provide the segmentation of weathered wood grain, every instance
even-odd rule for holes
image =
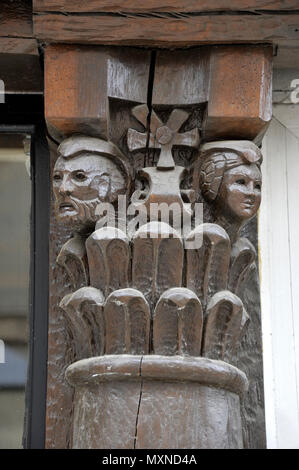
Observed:
[[[155,354],[162,355],[181,355],[179,356],[189,355],[194,357],[200,356],[201,350],[203,319],[202,307],[200,301],[196,295],[189,289],[176,287],[168,290],[163,294],[156,305],[153,322],[153,350]]]
[[[93,232],[87,240],[86,245],[90,274],[90,285],[101,290],[106,297],[114,290],[127,287],[129,282],[130,250],[128,237],[121,230],[110,227],[104,227]]]
[[[233,352],[240,338],[243,334],[243,330],[246,326],[248,317],[241,300],[235,295],[228,291],[222,291],[215,294],[208,304],[204,332],[202,356],[209,358],[227,360]]]
[[[167,448],[178,449],[195,448],[243,448],[243,443],[239,410],[240,406],[239,396],[242,397],[248,386],[246,376],[240,370],[225,363],[202,358],[176,356],[170,357],[151,355],[142,356],[122,355],[108,355],[80,361],[71,365],[66,371],[66,379],[76,388],[74,405],[73,448],[109,449],[120,448],[163,449]]]
[[[141,291],[152,306],[167,289],[174,287],[180,287],[182,282],[183,262],[184,255],[183,242],[178,233],[170,226],[163,222],[151,222],[138,229],[133,238],[132,280],[133,287]]]
[[[0,36],[17,37],[28,38],[32,37],[32,2],[29,0],[14,0],[13,2],[8,0],[1,0],[0,17],[0,22],[1,26],[0,31]]]
[[[187,287],[196,293],[200,299],[204,308],[211,297],[217,292],[227,288],[228,275],[230,258],[230,240],[225,230],[218,225],[205,223],[196,227],[187,237],[187,242],[193,240],[196,236],[202,236],[202,245],[197,249],[187,250],[186,255],[186,283]]]
[[[237,47],[233,46],[216,47],[212,49],[210,67],[210,75],[209,98],[206,116],[203,126],[203,135],[206,140],[234,138],[247,139],[255,139],[265,131],[271,119],[272,105],[271,98],[272,56],[273,52],[271,47],[244,46]]]
[[[150,62],[150,51],[135,48],[133,51],[131,48],[108,48],[109,58],[107,66],[107,93],[109,98],[110,98],[138,103],[147,103],[147,96]]]
[[[208,86],[209,62],[211,49],[208,46],[194,49],[175,51],[158,51],[155,64],[155,73],[152,98],[152,104],[154,107],[164,105],[170,106],[197,105],[208,101]]]
[[[105,336],[106,340],[105,351],[106,354],[148,354],[150,341],[150,309],[148,304],[142,293],[134,289],[128,288],[117,290],[111,293],[107,300],[104,308],[105,322]]]
[[[92,132],[89,118],[91,110],[96,119],[100,117],[100,100],[108,101],[107,94],[107,76],[112,80],[108,83],[109,93],[113,99],[109,100],[110,125],[109,136],[113,142],[125,152],[128,152],[123,138],[124,130],[133,125],[139,130],[143,130],[137,121],[132,117],[130,108],[135,104],[120,100],[128,96],[134,101],[133,91],[137,100],[147,101],[147,93],[150,57],[150,52],[146,50],[124,50],[120,51],[116,47],[110,50],[110,68],[99,70],[101,66],[99,47],[90,52],[86,51],[86,60],[82,59],[85,49],[78,46],[67,47],[61,45],[47,48],[46,55],[46,75],[50,81],[46,83],[46,95],[50,107],[46,112],[46,119],[56,119],[57,129],[62,133],[69,128],[71,133],[81,124],[83,132],[88,133]],[[63,244],[72,234],[71,228],[64,228],[54,219],[54,201],[52,199],[50,249],[50,284],[49,307],[49,346],[47,406],[46,443],[47,448],[67,448],[71,446],[72,401],[73,397],[73,389],[66,383],[64,375],[66,367],[74,360],[71,350],[71,341],[67,332],[64,319],[58,304],[64,296],[72,291],[69,278],[61,267],[56,264],[56,259]],[[53,167],[57,156],[57,149],[54,145],[51,154]],[[134,80],[131,75],[135,71],[139,78]],[[101,73],[105,74],[105,82],[101,83]],[[129,73],[131,78],[129,84],[125,79]],[[89,66],[84,66],[89,60]],[[128,62],[131,57],[131,66]],[[53,58],[53,64],[49,63]],[[98,66],[96,60],[100,61]],[[139,65],[135,66],[137,60]]]
[[[33,39],[29,39],[9,37],[0,37],[0,53],[19,54],[38,55],[37,40]]]
[[[103,307],[104,299],[103,294],[99,290],[92,287],[84,287],[71,294],[67,294],[60,303],[61,308],[64,312],[66,323],[70,333],[75,359],[78,360],[94,356],[102,355],[104,352],[104,340],[105,336],[103,312]]]
[[[57,11],[66,12],[132,12],[137,13],[160,12],[185,12],[220,11],[234,11],[281,10],[290,10],[298,8],[298,0],[256,0],[227,0],[162,0],[148,0],[145,2],[138,2],[135,0],[90,0],[82,4],[81,0],[33,0],[33,8],[35,12]]]
[[[155,290],[155,298],[150,298],[152,308],[155,302],[164,292],[167,288],[185,285],[185,273],[182,268],[183,256],[181,256],[182,246],[180,239],[160,240],[142,240],[139,230],[133,240],[133,286],[137,288],[136,283],[140,284],[140,289],[150,297],[150,289]],[[70,428],[67,423],[71,424],[70,418],[72,401],[61,376],[57,375],[58,368],[65,369],[69,360],[68,356],[60,357],[63,351],[67,352],[68,342],[61,344],[64,334],[64,329],[58,333],[56,342],[53,320],[55,318],[57,327],[62,319],[55,317],[55,312],[51,312],[51,331],[52,335],[51,340],[50,381],[49,389],[48,412],[49,425],[48,430],[48,446],[55,447],[54,440],[57,446],[69,446],[69,437]],[[252,435],[249,440],[252,446],[261,439],[257,435],[263,433],[263,429],[259,432],[258,427],[262,427],[263,420],[260,418],[257,425],[256,412],[252,413],[252,407],[259,408],[262,401],[260,394],[262,384],[259,371],[259,377],[253,376],[254,383],[250,399],[249,407],[246,406],[245,418],[246,424],[251,430]],[[113,138],[117,144],[125,146],[125,132],[128,128],[126,119],[122,117],[123,110],[127,107],[127,112],[131,114],[132,103],[123,103],[123,97],[118,95],[119,88],[117,85],[115,94],[109,102],[110,109],[113,102],[115,106],[111,127],[119,126]],[[245,342],[242,346],[243,357],[239,360],[242,365],[246,361],[252,365],[254,361],[254,370],[261,371],[260,360],[261,347],[254,347],[255,343],[251,340],[253,336],[259,336],[260,331],[259,327],[251,331],[247,338],[247,342],[250,341],[249,348]],[[66,286],[55,286],[54,295],[59,298],[62,291]],[[254,307],[258,311],[258,295],[250,296],[250,301],[254,303]],[[168,120],[166,114],[171,110],[165,110],[161,118],[163,122]],[[114,321],[116,333],[121,322]],[[121,311],[121,316],[115,315],[116,320],[125,317]],[[122,77],[126,77],[127,65],[124,69]],[[247,293],[251,293],[252,285],[249,285]],[[117,111],[119,118],[117,122],[114,118]],[[170,59],[168,67],[171,71],[172,63]],[[119,307],[117,298],[114,307]],[[134,410],[134,423],[136,423],[136,415]],[[92,415],[89,415],[88,421],[92,421]],[[67,81],[62,89],[67,89]],[[141,403],[141,390],[138,397]],[[114,82],[117,75],[112,74]],[[141,367],[137,369],[140,376]],[[61,409],[60,404],[64,405],[63,411]],[[156,232],[152,226],[150,231]],[[60,279],[64,280],[62,276],[54,279]],[[252,381],[252,373],[248,376]],[[172,58],[175,62],[175,52]],[[170,246],[173,241],[174,249]],[[59,409],[60,416],[56,416]],[[93,446],[97,446],[97,442],[94,442]],[[178,407],[175,401],[173,406]],[[210,212],[210,207],[205,211]],[[198,194],[199,200],[202,195]],[[156,259],[152,260],[153,254]],[[212,213],[210,215],[213,223]],[[61,66],[65,66],[62,61]],[[53,296],[51,300],[53,306]],[[139,309],[135,311],[139,314]],[[252,310],[252,304],[249,309]]]
[[[89,49],[84,47],[76,48],[65,46],[51,46],[46,49],[45,58],[45,115],[49,131],[54,138],[59,141],[64,137],[76,132],[99,136],[105,138],[107,134],[107,79],[107,50],[93,48]]]
[[[49,13],[44,15],[36,15],[34,19],[34,35],[44,41],[69,43],[115,45],[131,45],[159,47],[181,47],[202,44],[237,43],[258,43],[262,42],[284,44],[299,44],[299,14],[285,15],[281,14],[275,15],[212,15],[187,15],[179,18],[165,17],[155,17],[112,15],[83,15]]]
[[[145,102],[147,98],[147,88],[149,69],[149,52],[135,50],[133,51],[97,47],[91,48],[80,46],[52,45],[46,48],[45,57],[45,114],[49,132],[58,141],[74,133],[79,133],[98,136],[104,139],[108,139],[108,117],[109,111],[108,96],[115,98],[139,102]],[[123,76],[124,72],[129,73],[124,81]]]
[[[72,363],[74,359],[72,351],[70,338],[66,330],[65,322],[59,304],[64,296],[73,292],[69,277],[64,269],[57,265],[56,260],[62,246],[71,236],[71,229],[63,226],[57,222],[54,213],[54,196],[52,192],[50,219],[49,271],[49,322],[48,345],[47,384],[46,434],[46,448],[62,449],[70,446],[73,390],[65,380],[65,373],[66,367]],[[51,154],[51,175],[57,156],[57,147],[49,139],[49,143]]]
[[[89,280],[87,259],[85,245],[85,240],[81,237],[77,236],[72,238],[65,243],[62,248],[57,258],[57,264],[64,268],[67,272],[69,276],[74,290],[87,286]]]
[[[136,443],[136,449],[211,449],[216,448],[220,449],[243,448],[241,425],[241,420],[236,411],[239,405],[239,398],[235,395],[217,388],[187,382],[183,380],[174,382],[158,380],[159,381],[144,381],[140,403]]]
[[[253,263],[255,262],[257,256],[256,251],[250,241],[244,238],[240,238],[232,245],[230,271],[229,276],[228,289],[238,295],[241,287],[242,283],[246,281]]]

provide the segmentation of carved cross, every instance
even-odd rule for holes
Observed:
[[[188,113],[179,109],[174,109],[171,113],[165,125],[154,111],[151,112],[150,127],[150,134],[139,132],[133,129],[128,129],[127,139],[129,151],[142,149],[147,147],[161,149],[159,160],[157,165],[157,169],[162,170],[172,169],[176,166],[172,154],[172,146],[183,146],[196,148],[199,144],[199,133],[197,127],[191,130],[183,133],[178,132],[181,127],[188,117]],[[147,122],[149,111],[147,104],[143,104],[133,108],[132,113],[137,120],[147,127]]]

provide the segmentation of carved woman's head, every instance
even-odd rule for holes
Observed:
[[[202,146],[203,163],[201,168],[200,179],[200,184],[203,196],[208,201],[213,203],[216,209],[218,216],[226,218],[232,222],[241,224],[255,215],[260,205],[261,199],[261,190],[262,178],[260,168],[262,160],[262,155],[260,149],[253,143],[249,141],[224,141],[220,142],[212,142]]]
[[[97,218],[95,212],[99,202],[105,202],[116,203],[119,194],[125,194],[129,185],[129,172],[125,157],[114,144],[94,137],[74,136],[62,142],[58,148],[58,158],[55,164],[53,176],[53,189],[55,197],[55,211],[57,219],[67,225],[71,226],[76,230],[93,228]]]

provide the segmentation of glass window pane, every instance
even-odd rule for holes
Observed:
[[[4,359],[0,353],[0,448],[22,448],[22,440],[25,405],[25,389],[27,369],[28,337],[28,326],[30,247],[30,211],[31,201],[30,160],[28,143],[30,138],[23,135],[14,135],[0,134],[0,278],[0,334],[1,344],[4,348]]]

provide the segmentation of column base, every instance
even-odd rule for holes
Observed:
[[[123,449],[172,449],[243,448],[243,443],[240,410],[240,400],[248,388],[248,382],[245,374],[235,367],[223,362],[200,357],[166,356],[147,355],[147,356],[113,355],[84,359],[69,366],[66,372],[67,381],[75,387],[72,448]]]

